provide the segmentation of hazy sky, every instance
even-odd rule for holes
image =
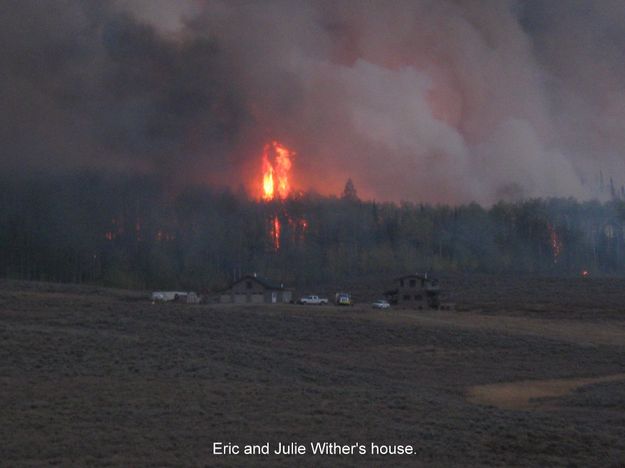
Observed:
[[[0,19],[1,113],[2,166],[4,171],[60,171],[78,168],[154,172],[180,185],[195,183],[253,187],[257,182],[263,143],[275,138],[296,151],[295,185],[325,193],[338,193],[349,176],[362,195],[382,199],[456,203],[552,195],[585,198],[596,196],[600,170],[619,187],[625,180],[625,2],[618,0],[434,0],[348,1],[248,0],[8,0]]]

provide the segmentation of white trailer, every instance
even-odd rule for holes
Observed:
[[[187,297],[191,294],[195,295],[195,293],[191,293],[183,291],[156,291],[152,293],[151,298],[152,302],[169,302],[178,300],[182,300],[183,302],[187,302]]]

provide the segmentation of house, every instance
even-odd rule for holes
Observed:
[[[416,274],[410,274],[399,277],[394,280],[396,288],[386,292],[385,295],[389,303],[409,308],[424,309],[429,308],[438,309],[440,306],[440,290],[438,280],[434,279],[428,278],[427,274],[422,275]]]
[[[254,274],[255,275],[246,275],[235,281],[226,289],[219,293],[219,303],[234,303],[238,304],[249,303],[264,303],[268,304],[285,303],[291,303],[293,296],[293,290],[285,287],[283,284],[275,284]]]

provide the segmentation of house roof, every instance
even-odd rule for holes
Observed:
[[[406,279],[416,278],[417,279],[428,280],[432,280],[432,278],[428,278],[426,275],[418,274],[408,274],[406,275],[405,275],[395,278],[395,281]]]
[[[235,285],[243,281],[250,280],[255,281],[260,284],[267,289],[274,290],[282,290],[289,289],[284,287],[284,284],[279,284],[273,283],[269,280],[255,275],[250,275],[248,274],[231,283],[227,289],[231,288]]]

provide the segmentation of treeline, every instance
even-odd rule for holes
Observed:
[[[3,181],[0,190],[0,276],[8,278],[79,283],[84,282],[132,288],[186,288],[204,291],[220,287],[237,275],[254,272],[292,284],[338,281],[365,276],[395,274],[418,271],[457,271],[495,273],[529,273],[564,275],[625,273],[625,202],[618,200],[605,203],[557,199],[502,202],[486,209],[476,204],[453,207],[410,203],[392,204],[358,200],[354,184],[348,184],[342,197],[323,197],[313,194],[298,195],[283,202],[262,203],[251,199],[242,191],[236,193],[199,188],[174,191],[150,177],[83,174],[76,176],[36,177]]]

